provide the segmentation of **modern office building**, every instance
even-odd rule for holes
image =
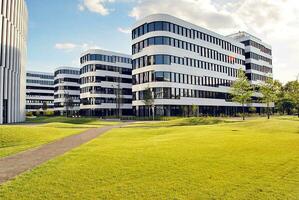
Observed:
[[[266,81],[267,78],[272,78],[273,74],[272,59],[272,51],[271,46],[265,43],[260,39],[245,32],[241,32],[230,35],[229,36],[245,45],[245,57],[246,75],[253,85],[257,85],[261,83],[262,82]]]
[[[161,14],[154,14],[146,17],[138,21],[133,27],[132,33],[133,97],[133,108],[136,115],[143,116],[147,116],[149,111],[144,101],[144,97],[145,91],[149,88],[153,92],[154,100],[155,114],[165,116],[181,115],[186,109],[188,113],[193,105],[198,106],[198,113],[215,115],[224,114],[231,115],[237,112],[242,112],[239,104],[231,101],[230,92],[232,83],[236,80],[238,70],[241,69],[245,71],[246,56],[245,52],[248,48],[241,42],[231,37],[226,37],[169,15]],[[253,103],[247,106],[259,108],[266,106],[258,102],[258,97],[256,97]]]
[[[54,75],[54,110],[56,115],[65,115],[67,114],[72,115],[76,115],[79,113],[80,107],[80,72],[79,68],[69,67],[60,67],[55,70]]]
[[[49,73],[33,71],[27,71],[26,76],[26,110],[27,112],[31,112],[35,115],[37,111],[42,111],[49,110],[53,111],[54,107],[54,75],[53,73]]]
[[[132,71],[131,56],[119,53],[97,49],[91,49],[83,53],[80,60],[81,66],[80,74],[81,82],[81,95],[80,93],[81,101],[80,110],[82,115],[93,116],[109,116],[132,115]]]
[[[11,1],[13,0],[2,0],[0,3],[0,124],[20,122],[25,120],[26,85],[26,69],[25,69],[27,57],[27,41],[28,17],[27,6],[25,0]]]

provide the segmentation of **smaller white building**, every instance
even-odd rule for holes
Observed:
[[[33,71],[27,71],[26,76],[26,110],[27,112],[31,112],[35,115],[37,111],[41,111],[52,110],[53,112],[54,106],[54,74],[50,73],[41,72]]]
[[[80,111],[82,115],[91,116],[111,116],[132,115],[132,73],[131,56],[124,54],[108,51],[97,49],[92,49],[82,53],[80,60],[81,66],[80,72],[81,84],[81,100]]]
[[[64,115],[68,113],[68,114],[73,115],[78,114],[80,109],[80,71],[78,68],[70,67],[60,67],[55,70],[54,75],[54,110],[56,115]]]

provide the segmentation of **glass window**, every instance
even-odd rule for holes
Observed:
[[[155,22],[155,30],[158,31],[162,31],[163,29],[163,22]]]
[[[163,55],[156,55],[154,60],[154,64],[164,64],[163,61]]]
[[[164,72],[164,81],[170,82],[171,80],[171,73],[169,72]]]
[[[148,26],[148,31],[151,32],[155,30],[155,23],[153,22],[151,23],[149,23]]]
[[[163,44],[163,37],[155,37],[155,43],[156,45],[160,45]]]

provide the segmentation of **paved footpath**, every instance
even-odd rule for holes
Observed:
[[[80,134],[69,136],[60,140],[44,145],[40,147],[23,152],[7,157],[0,159],[0,184],[12,179],[16,176],[41,164],[49,160],[65,153],[83,144],[92,140],[106,132],[114,128],[119,128],[127,125],[127,123],[123,123],[123,124],[92,129],[86,131]]]

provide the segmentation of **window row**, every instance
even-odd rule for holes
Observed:
[[[54,81],[52,80],[53,81],[39,80],[33,80],[27,79],[26,82],[29,83],[35,84],[46,85],[54,85]]]
[[[27,79],[29,77],[33,77],[42,79],[46,79],[53,80],[54,78],[54,76],[52,75],[48,75],[38,74],[28,73],[30,72],[26,73]]]
[[[43,104],[41,103],[53,104],[54,102],[55,101],[43,100],[36,100],[28,99],[27,98],[26,103],[30,103]]]
[[[69,98],[70,98],[74,100],[79,100],[80,98],[80,96],[79,95],[75,95],[63,94],[58,94],[54,95],[55,100],[56,99]]]
[[[82,64],[89,61],[101,61],[114,63],[118,62],[119,63],[124,63],[131,64],[131,59],[126,57],[115,56],[111,56],[99,54],[89,54],[82,56],[80,59],[80,63]]]
[[[170,32],[186,37],[193,39],[199,39],[222,47],[223,49],[237,53],[242,54],[243,49],[234,45],[231,44],[231,43],[221,39],[202,32],[192,29],[186,28],[182,26],[173,23],[162,21],[155,21],[157,22],[146,23],[136,28],[132,31],[132,39],[138,38],[139,37],[147,33],[155,31],[165,31]]]
[[[272,55],[272,50],[268,48],[267,48],[263,45],[251,40],[246,40],[248,41],[241,42],[246,46],[251,46],[255,47],[259,49],[263,52],[267,54]]]
[[[228,100],[226,99],[231,99],[230,95],[227,93],[216,92],[208,91],[197,90],[180,88],[152,88],[154,98],[157,99],[179,99],[183,97],[196,98],[200,98],[219,99],[223,99]],[[133,96],[133,100],[144,100],[144,96],[146,95],[146,91],[137,91],[139,92],[134,92]]]
[[[61,79],[56,79],[54,82],[55,85],[58,84],[67,82],[72,83],[80,83],[80,79],[78,78],[59,78]]]
[[[40,110],[41,109],[42,111],[42,105],[26,105],[26,110]],[[53,109],[54,107],[54,105],[47,105],[48,109]]]
[[[55,77],[59,74],[63,74],[76,75],[80,75],[80,71],[78,70],[63,69],[55,71],[54,75]]]
[[[56,102],[55,104],[54,102],[54,107],[57,108],[64,108],[65,107],[65,103],[63,102]],[[79,107],[80,105],[80,103],[77,103],[73,102],[72,104],[73,106],[72,107]],[[74,108],[70,108],[72,109]]]
[[[51,93],[43,93],[29,92],[26,93],[26,97],[29,98],[29,97],[33,98],[36,97],[34,98],[47,97],[53,97],[54,93],[54,89],[53,87],[53,92]]]
[[[248,59],[252,58],[253,59],[258,60],[262,60],[266,62],[267,62],[272,65],[272,59],[267,58],[265,57],[252,52],[246,52],[245,54],[245,58]]]
[[[265,82],[268,78],[269,77],[257,74],[251,73],[250,74],[246,74],[248,79],[248,80],[253,81],[261,81]]]
[[[167,87],[162,88],[158,87],[159,88],[152,88],[154,99],[172,99],[191,98],[218,99],[222,99],[228,102],[232,102],[232,97],[230,93],[216,92],[210,91],[198,90],[182,88],[165,88]],[[133,101],[138,100],[144,100],[145,94],[146,96],[146,91],[140,91],[136,92],[133,92]],[[254,103],[259,103],[261,102],[261,98],[255,97],[251,97],[251,102]]]
[[[200,56],[204,57],[209,58],[223,62],[234,64],[235,63],[244,65],[246,61],[227,55],[223,54],[211,49],[204,47],[191,43],[176,39],[170,37],[158,36],[156,37],[152,37],[139,42],[133,45],[132,46],[132,53],[133,55],[139,52],[144,48],[154,45],[167,45],[179,48],[198,53]],[[242,55],[244,55],[244,53],[242,50]]]
[[[214,87],[225,86],[229,87],[234,83],[230,80],[229,80],[218,78],[205,76],[203,77],[191,75],[179,73],[169,72],[165,72],[161,71],[155,72],[151,71],[153,72],[146,72],[137,74],[133,76],[133,84],[141,84],[151,82],[170,82],[187,84],[192,85],[198,85]]]
[[[258,65],[253,63],[246,63],[246,69],[248,70],[250,69],[266,73],[270,73],[274,72],[271,70],[273,69],[265,66]]]
[[[29,90],[52,90],[53,92],[54,88],[55,87],[47,87],[33,86],[28,86],[27,84],[26,89]]]
[[[131,84],[132,83],[132,79],[128,78],[115,77],[107,76],[90,76],[86,77],[82,77],[81,80],[81,84],[94,83],[99,83],[103,81],[107,82],[122,83],[127,83]]]
[[[115,94],[126,95],[132,95],[132,89],[122,88],[121,88],[118,92],[116,88],[106,88],[99,86],[89,86],[81,88],[81,94],[85,93],[96,94]]]
[[[94,98],[85,98],[81,99],[81,104],[86,105],[100,105],[105,103],[116,104],[117,102],[116,98],[106,98],[94,97],[96,98],[92,97]],[[132,99],[122,98],[121,101],[122,104],[130,104],[132,103]]]
[[[133,60],[132,65],[133,69],[136,69],[152,65],[167,65],[176,64],[194,67],[217,72],[224,73],[232,77],[237,77],[237,69],[232,68],[225,66],[207,62],[185,57],[180,57],[168,55],[159,54],[159,55],[144,56]]]
[[[60,90],[75,90],[79,91],[80,89],[80,87],[78,86],[57,86],[54,88],[54,92],[56,92]]]
[[[119,72],[120,74],[131,75],[132,75],[132,69],[120,67],[107,65],[97,64],[88,64],[90,65],[86,65],[80,69],[80,74],[83,74],[89,72],[94,72],[98,70],[106,71]]]

